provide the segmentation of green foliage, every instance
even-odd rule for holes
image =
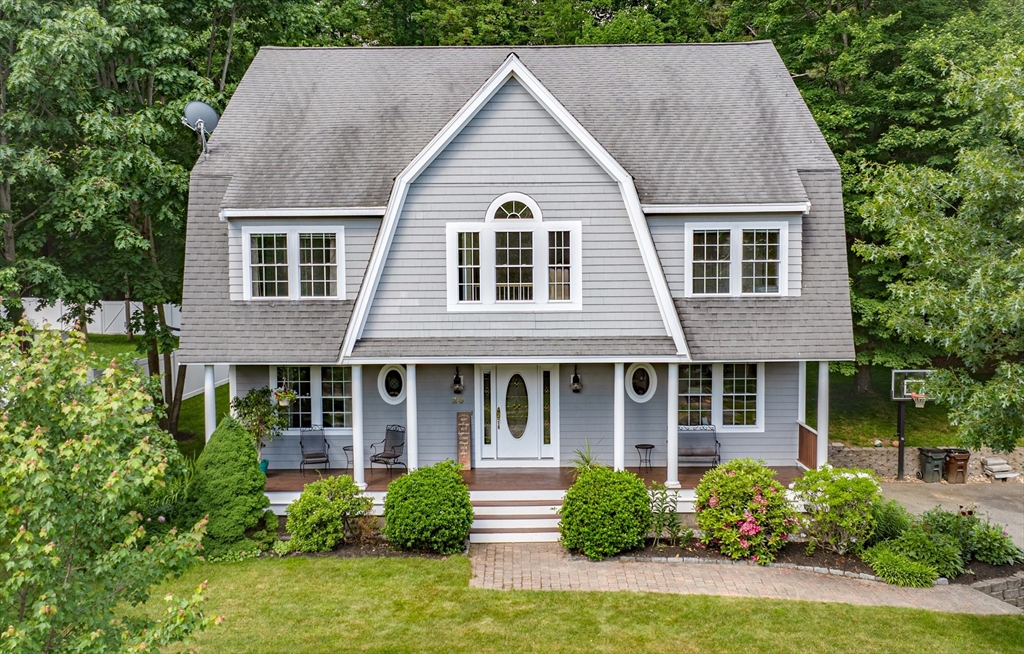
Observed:
[[[275,399],[275,392],[267,386],[257,389],[252,389],[243,396],[232,398],[231,407],[239,423],[253,436],[257,451],[261,453],[264,446],[280,435],[283,430],[289,427],[288,409],[279,405]],[[293,391],[291,400],[295,398]]]
[[[777,552],[784,546],[789,533],[800,522],[785,496],[785,489],[773,479],[775,472],[759,462],[749,459],[736,459],[715,467],[703,475],[696,489],[695,509],[703,543],[734,559],[748,558],[764,565],[773,561]]]
[[[685,544],[692,538],[692,530],[683,528],[678,511],[678,491],[669,489],[662,484],[655,483],[650,491],[652,515],[651,533],[654,537],[654,545],[659,546],[663,538],[667,539],[669,545],[674,546],[680,543]]]
[[[369,515],[372,508],[372,499],[363,495],[350,476],[345,475],[325,478],[305,486],[299,498],[288,507],[287,531],[292,535],[291,543],[294,550],[305,552],[321,552],[333,550],[339,543],[348,542],[356,535],[356,520]]]
[[[90,378],[89,369],[97,363],[87,357],[82,336],[72,332],[65,341],[55,330],[31,331],[25,323],[0,335],[0,518],[0,652],[24,653],[61,651],[116,652],[154,648],[189,638],[208,624],[201,607],[205,599],[202,587],[186,598],[168,598],[168,619],[161,621],[142,617],[122,620],[117,606],[147,602],[152,585],[181,574],[196,558],[205,524],[148,538],[145,518],[135,510],[176,477],[183,463],[171,436],[156,426],[152,392],[136,369],[129,366],[108,366],[98,378]]]
[[[275,540],[271,547],[270,550],[275,556],[282,557],[286,556],[295,550],[291,541],[281,540]]]
[[[260,471],[253,436],[231,417],[223,419],[211,436],[197,462],[195,479],[192,484],[192,495],[197,515],[208,516],[207,539],[204,546],[208,556],[216,557],[221,555],[229,548],[253,533],[261,522],[269,502],[264,493],[266,478]]]
[[[924,564],[932,568],[941,576],[953,579],[964,572],[964,561],[960,553],[960,546],[953,538],[941,533],[928,531],[920,525],[916,525],[908,529],[898,538],[887,543],[889,549],[910,559]]]
[[[383,531],[389,541],[401,548],[436,552],[442,554],[454,554],[463,551],[473,520],[473,512],[468,489],[460,473],[461,467],[456,461],[447,460],[396,478],[389,484],[384,505],[385,525]]]
[[[992,565],[1011,565],[1015,563],[1024,563],[1024,549],[1015,545],[1009,535],[1001,526],[983,522],[975,527],[974,539],[975,547],[974,557],[979,561]]]
[[[567,491],[562,505],[559,529],[563,546],[572,551],[581,552],[593,560],[600,560],[627,550],[642,547],[652,522],[651,498],[642,479],[629,471],[615,471],[602,467],[594,467],[582,473]]]
[[[891,546],[891,542],[884,542],[870,548],[863,553],[862,558],[872,569],[875,573],[889,584],[900,586],[921,587],[931,587],[939,576],[935,569],[924,563],[913,560],[895,551]]]
[[[883,541],[892,540],[898,538],[913,525],[913,517],[899,502],[894,499],[883,500],[880,498],[872,504],[870,511],[875,524],[874,532],[868,540],[867,545],[873,545]]]
[[[958,511],[951,511],[945,510],[938,506],[922,514],[921,519],[921,524],[924,529],[930,532],[942,534],[948,537],[958,544],[961,558],[964,563],[970,562],[977,548],[976,530],[982,523],[973,506],[966,507],[961,505]]]
[[[871,508],[881,500],[880,489],[873,473],[866,470],[835,468],[827,465],[820,469],[807,471],[793,483],[793,488],[804,502],[805,511],[808,515],[808,541],[807,550],[809,554],[818,546],[830,551],[841,554],[860,551],[871,538],[875,528],[875,521]]]
[[[574,458],[570,461],[569,466],[573,471],[574,478],[577,478],[585,472],[594,469],[604,467],[597,459],[596,455],[592,452],[589,440],[586,440],[584,449],[576,449],[574,452]]]

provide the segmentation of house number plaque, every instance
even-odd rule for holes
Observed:
[[[471,412],[457,412],[457,449],[458,461],[463,470],[471,470]]]

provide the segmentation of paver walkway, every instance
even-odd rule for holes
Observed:
[[[560,545],[552,543],[474,544],[470,551],[473,575],[469,585],[480,588],[519,590],[625,591],[715,595],[849,603],[861,605],[908,607],[956,613],[989,614],[1020,614],[1021,610],[963,585],[938,586],[926,589],[902,588],[877,582],[789,569],[736,565],[699,564],[676,562],[645,562],[612,560],[596,562],[569,556]]]

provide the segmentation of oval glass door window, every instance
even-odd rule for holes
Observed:
[[[507,428],[515,439],[521,438],[526,430],[529,414],[529,402],[527,386],[523,377],[517,373],[510,378],[507,388],[505,402]]]
[[[393,398],[397,398],[401,396],[404,384],[401,373],[397,370],[393,369],[387,372],[384,379],[384,387],[389,396]]]

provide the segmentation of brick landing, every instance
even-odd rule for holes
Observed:
[[[470,583],[471,587],[511,590],[626,591],[713,595],[848,603],[861,605],[906,607],[956,613],[987,614],[1020,614],[1021,610],[969,587],[960,585],[938,586],[926,589],[899,588],[878,582],[778,568],[764,568],[755,566],[619,561],[594,562],[569,556],[561,545],[544,543],[474,544],[470,551],[473,574]]]

